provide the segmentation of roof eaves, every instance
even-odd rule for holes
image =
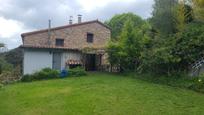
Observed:
[[[38,46],[24,45],[20,45],[19,48],[23,48],[36,49],[56,49],[63,50],[67,50],[80,51],[80,49],[74,48],[61,47],[57,47],[43,46]]]

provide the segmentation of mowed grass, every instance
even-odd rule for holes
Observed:
[[[126,76],[101,73],[91,73],[87,76],[83,77],[74,77],[62,79],[49,80],[43,81],[39,81],[28,83],[19,83],[8,85],[0,89],[0,115],[137,115],[160,115],[158,114],[173,115],[179,114],[188,115],[204,115],[204,94],[198,93],[188,90],[170,87],[162,85],[154,84]]]

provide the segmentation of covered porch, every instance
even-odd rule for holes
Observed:
[[[81,56],[80,60],[75,59],[77,58],[67,59],[66,62],[66,68],[74,68],[78,66],[80,66],[84,67],[86,71],[102,71],[102,70],[104,67],[104,65],[108,65],[107,60],[107,55],[104,49],[83,49],[81,52]]]

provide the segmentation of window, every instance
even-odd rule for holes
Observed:
[[[64,46],[64,39],[56,39],[56,44],[54,45],[59,46]]]
[[[87,42],[89,43],[93,43],[94,34],[90,33],[87,33]]]

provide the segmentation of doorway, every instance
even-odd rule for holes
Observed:
[[[53,55],[53,64],[52,68],[57,70],[61,70],[61,53],[57,52],[54,52]]]
[[[85,67],[86,71],[95,71],[96,69],[96,55],[94,54],[86,54],[86,58],[85,61],[86,59],[85,63]]]

